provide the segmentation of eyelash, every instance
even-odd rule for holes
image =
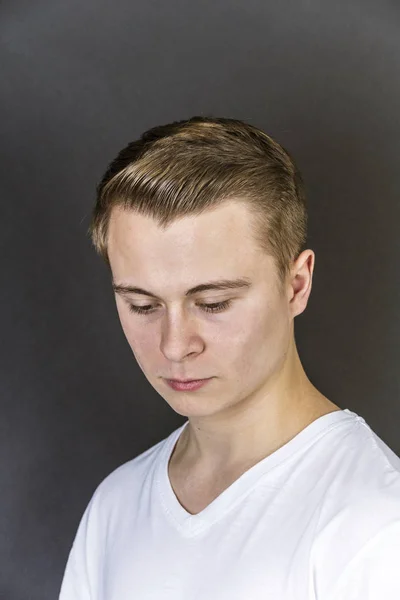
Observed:
[[[221,312],[226,309],[232,304],[232,300],[227,300],[225,301],[216,303],[208,304],[199,304],[198,306],[202,307],[205,312],[212,313],[216,313]],[[142,307],[134,306],[136,305],[129,304],[129,311],[133,313],[140,314],[150,314],[154,312],[154,310],[145,310],[152,307],[148,305]]]

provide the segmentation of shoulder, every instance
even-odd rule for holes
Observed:
[[[329,592],[349,569],[349,565],[356,565],[358,557],[366,557],[369,549],[373,552],[374,548],[400,544],[400,459],[371,428],[362,417],[354,414],[353,426],[347,428],[345,435],[338,437],[338,443],[332,448],[326,468],[327,485],[325,495],[319,509],[318,521],[312,551],[312,562],[316,586],[323,590],[321,597],[330,597]]]
[[[392,498],[397,506],[400,492],[400,459],[390,447],[377,435],[363,418],[355,413],[349,412],[349,416],[338,425],[331,435],[326,438],[324,454],[326,462],[325,477],[330,480],[327,489],[327,500],[325,508],[329,509],[329,500],[333,500],[333,506],[358,503],[366,499],[369,503],[386,499],[389,503]]]
[[[327,457],[329,462],[326,466],[326,493],[320,508],[318,531],[321,536],[332,537],[345,532],[365,541],[369,537],[374,535],[392,521],[400,520],[400,459],[371,428],[364,419],[354,413],[354,425],[347,429],[345,435],[339,438],[338,443]]]
[[[143,452],[134,458],[119,466],[106,477],[97,487],[92,497],[88,508],[93,512],[100,513],[105,516],[111,512],[116,512],[125,505],[134,506],[138,502],[143,491],[151,486],[151,482],[153,481],[160,461],[169,444],[178,430],[178,428],[166,437]]]

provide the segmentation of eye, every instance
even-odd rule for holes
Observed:
[[[228,300],[224,301],[210,304],[199,304],[199,306],[201,306],[204,311],[213,313],[220,312],[227,309],[231,305],[232,301],[233,300]]]
[[[233,300],[226,300],[226,301],[209,304],[198,304],[205,312],[212,313],[222,312],[222,311],[227,309],[231,304]],[[155,309],[152,305],[148,305],[140,307],[129,303],[128,307],[130,312],[138,314],[149,314],[154,313]]]

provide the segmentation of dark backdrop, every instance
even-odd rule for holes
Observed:
[[[268,131],[295,156],[307,182],[310,207],[309,246],[317,252],[313,292],[306,312],[296,319],[297,342],[304,365],[312,381],[337,405],[357,411],[396,452],[400,453],[399,362],[399,208],[400,4],[383,0],[288,1],[248,0],[146,0],[70,0],[4,1],[0,4],[1,53],[1,273],[0,596],[2,600],[51,600],[57,597],[67,556],[80,518],[96,486],[111,470],[158,442],[183,421],[150,386],[136,364],[119,326],[107,269],[91,248],[86,234],[97,181],[114,153],[150,126],[198,114],[242,118]]]

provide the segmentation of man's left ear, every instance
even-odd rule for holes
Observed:
[[[313,273],[315,262],[315,255],[313,251],[309,249],[303,251],[293,263],[291,268],[290,281],[289,283],[290,301],[289,307],[291,312],[292,318],[302,313],[306,308],[311,291]]]

